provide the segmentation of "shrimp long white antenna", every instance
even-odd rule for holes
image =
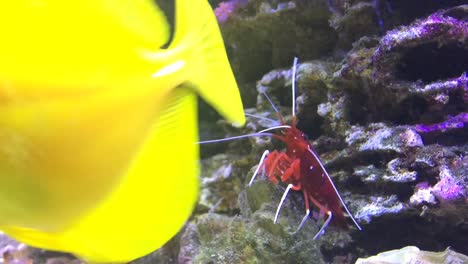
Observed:
[[[262,92],[262,93],[266,98],[269,102],[272,107],[276,113],[280,113],[279,112],[275,105],[271,99],[265,91]]]
[[[291,126],[287,125],[281,125],[279,126],[271,127],[260,131],[257,133],[262,133],[273,130],[278,129],[287,128],[291,128]]]
[[[298,59],[299,58],[295,57],[294,58],[292,73],[292,115],[294,118],[295,114],[295,89],[296,87],[295,88],[296,79],[295,81],[296,75],[296,71],[297,67]]]
[[[260,131],[256,133],[247,134],[243,135],[230,137],[226,138],[209,140],[199,141],[195,143],[198,144],[205,144],[222,142],[251,137],[256,137],[267,136],[271,137],[274,135],[271,133],[265,133],[268,131],[285,128],[290,128],[290,126],[288,125],[281,125],[279,126],[271,127]]]
[[[252,137],[256,137],[267,136],[271,137],[274,135],[271,133],[251,133],[253,134],[248,134],[244,135],[236,136],[225,138],[219,139],[207,140],[195,142],[197,144],[201,144],[216,143],[221,142],[234,140],[239,139]]]
[[[246,113],[245,112],[245,116],[253,117],[255,118],[269,121],[273,123],[279,123],[278,121],[273,119],[257,115]]]

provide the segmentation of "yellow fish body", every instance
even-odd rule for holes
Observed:
[[[36,247],[71,252],[91,262],[126,262],[147,254],[161,246],[178,232],[192,212],[198,193],[198,144],[196,94],[200,95],[230,121],[242,125],[245,121],[238,89],[227,58],[221,36],[211,8],[206,0],[175,0],[175,34],[168,48],[161,48],[170,38],[170,28],[161,9],[150,0],[82,0],[73,2],[58,0],[16,0],[0,2],[0,229],[18,240]]]

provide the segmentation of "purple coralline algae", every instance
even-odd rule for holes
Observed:
[[[367,98],[367,104],[361,109],[375,109],[371,111],[365,111],[358,113],[361,119],[386,120],[414,125],[417,131],[423,133],[437,131],[447,131],[455,129],[464,128],[467,120],[468,84],[466,72],[468,68],[468,22],[466,18],[468,11],[467,5],[439,11],[425,18],[417,20],[411,24],[388,31],[381,39],[369,37],[363,38],[354,44],[354,48],[348,53],[346,62],[337,74],[341,78],[337,81],[348,86],[353,92],[362,93],[363,97]],[[386,111],[373,111],[384,106]],[[418,111],[406,111],[411,108]]]
[[[248,3],[248,0],[229,0],[231,1],[220,2],[218,6],[214,11],[217,18],[220,23],[227,21],[236,10],[244,6]]]
[[[410,200],[410,204],[417,206],[417,205],[424,204],[434,205],[437,204],[437,201],[444,205],[451,202],[458,201],[462,201],[467,195],[467,191],[464,186],[463,182],[460,178],[455,176],[449,166],[445,165],[441,165],[439,168],[439,180],[433,187],[427,182],[422,182],[418,183],[415,187],[415,193],[411,196]]]
[[[462,76],[453,80],[449,80],[444,82],[440,82],[427,85],[420,91],[421,93],[432,94],[436,94],[432,102],[436,105],[444,105],[448,104],[449,99],[447,93],[453,90],[460,92],[463,103],[468,103],[468,79],[465,71]],[[428,133],[435,132],[442,133],[447,132],[453,130],[461,129],[465,128],[468,121],[468,112],[463,112],[454,116],[448,115],[448,117],[442,122],[430,124],[419,124],[415,126],[416,131],[420,133]]]
[[[414,48],[425,48],[423,44],[436,44],[440,48],[446,45],[459,42],[462,49],[466,49],[468,40],[468,22],[450,16],[445,12],[438,12],[424,19],[417,21],[411,25],[402,27],[388,32],[382,39],[372,58],[372,62],[377,66],[374,72],[376,79],[382,81],[394,79],[398,69],[399,64],[404,56]],[[429,84],[419,83],[415,82],[413,88],[417,90],[431,90],[424,86]],[[427,57],[425,58],[421,57],[420,59],[430,62],[431,58]],[[467,79],[463,73],[460,80]],[[424,64],[422,60],[420,66],[423,68]],[[460,56],[467,56],[461,52]],[[463,86],[462,83],[456,87]],[[460,68],[462,71],[467,69]]]
[[[449,131],[455,129],[461,129],[465,127],[468,122],[468,113],[461,113],[457,115],[449,118],[443,122],[428,125],[422,124],[417,125],[415,126],[415,130],[420,133],[441,132],[441,133]]]
[[[466,21],[460,20],[446,15],[442,12],[438,12],[409,26],[403,26],[402,28],[390,31],[382,38],[380,46],[374,57],[376,61],[387,53],[402,47],[408,48],[420,45],[425,42],[437,42],[440,44],[455,41],[465,42],[468,37],[468,25]]]
[[[441,166],[439,175],[440,179],[437,184],[433,186],[432,190],[436,197],[442,202],[458,200],[462,199],[466,196],[465,189],[462,185],[462,183],[457,180],[453,175],[450,169],[446,166]]]

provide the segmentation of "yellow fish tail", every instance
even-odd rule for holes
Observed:
[[[237,126],[241,126],[245,124],[245,119],[242,102],[236,81],[230,66],[228,58],[226,54],[225,47],[218,25],[216,18],[207,0],[178,0],[176,3],[176,21],[174,38],[170,46],[187,49],[190,53],[189,56],[192,60],[188,62],[190,69],[190,82],[196,87],[197,91],[205,101],[211,105],[225,118]]]

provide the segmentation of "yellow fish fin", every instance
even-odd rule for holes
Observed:
[[[158,118],[146,139],[142,149],[135,157],[125,177],[117,189],[97,208],[73,227],[66,236],[71,240],[81,244],[68,248],[72,252],[79,248],[89,247],[87,249],[76,253],[86,259],[98,262],[130,261],[136,257],[147,254],[163,245],[179,231],[192,212],[194,206],[198,196],[198,177],[199,173],[198,154],[199,150],[198,145],[193,143],[198,139],[197,118],[197,109],[196,95],[188,89],[180,87],[173,91],[164,106],[162,115]]]
[[[191,53],[189,63],[191,73],[190,80],[195,86],[202,98],[215,108],[221,114],[228,120],[239,126],[244,125],[245,119],[242,103],[238,87],[227,57],[223,40],[215,17],[211,7],[207,0],[178,0],[176,3],[176,21],[174,38],[170,47],[190,46]]]
[[[66,251],[67,247],[63,245],[61,241],[60,234],[55,234],[33,229],[14,226],[2,226],[1,228],[3,232],[7,233],[10,236],[18,240],[31,246],[58,251]]]
[[[192,212],[198,196],[199,182],[198,145],[193,143],[198,139],[197,120],[197,105],[196,96],[189,88],[178,87],[168,97],[163,106],[163,112],[154,122],[149,134],[145,137],[143,147],[135,156],[123,180],[110,195],[87,214],[78,219],[62,231],[50,232],[25,228],[4,226],[0,228],[16,239],[33,246],[40,248],[70,252],[90,262],[120,263],[130,261],[147,254],[162,246],[180,230]]]

